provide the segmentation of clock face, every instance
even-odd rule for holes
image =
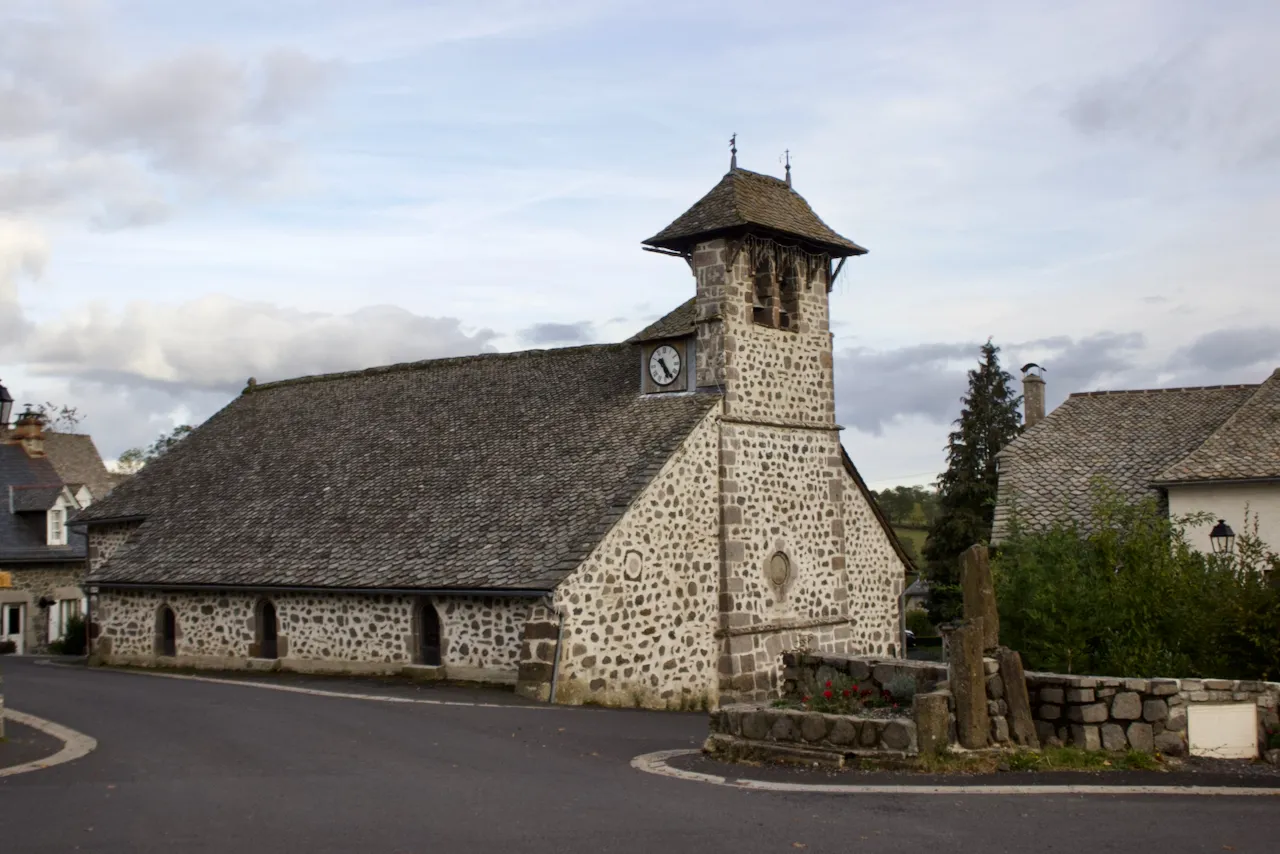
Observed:
[[[663,345],[658,347],[652,352],[649,362],[649,372],[652,379],[659,386],[668,386],[680,377],[681,361],[678,351],[670,345]]]

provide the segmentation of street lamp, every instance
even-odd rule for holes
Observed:
[[[1210,532],[1210,537],[1213,553],[1218,554],[1230,554],[1233,548],[1235,536],[1233,530],[1224,520],[1220,519]]]
[[[8,426],[14,400],[3,384],[0,384],[0,429]]]

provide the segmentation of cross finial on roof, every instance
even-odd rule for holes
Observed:
[[[730,166],[731,170],[737,168],[736,156],[737,152],[736,143],[736,132],[732,134],[730,141],[731,157],[731,162]]]
[[[786,149],[784,153],[785,161],[785,181],[788,187],[790,187],[792,183],[791,178],[791,166],[790,162],[789,149]]]

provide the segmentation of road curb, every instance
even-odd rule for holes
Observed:
[[[1146,795],[1270,797],[1280,797],[1280,788],[1211,786],[1070,785],[1057,784],[1027,785],[935,785],[815,784],[774,782],[729,777],[675,768],[667,763],[671,758],[701,753],[696,749],[678,749],[653,752],[635,757],[631,763],[632,767],[644,772],[670,778],[753,791],[788,793],[810,793],[831,795],[877,794],[922,795]]]
[[[0,769],[0,778],[51,767],[73,761],[86,755],[97,747],[97,740],[84,734],[48,720],[17,711],[11,708],[6,708],[3,713],[5,718],[40,731],[63,742],[63,747],[56,753],[46,758]]]

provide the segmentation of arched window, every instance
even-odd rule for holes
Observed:
[[[277,659],[279,654],[278,645],[279,631],[277,615],[274,604],[270,600],[264,599],[259,602],[256,611],[256,636],[258,651],[258,658]]]
[[[754,322],[771,327],[777,326],[777,310],[778,304],[775,272],[771,257],[763,254],[756,265],[753,283],[752,305]]]
[[[793,261],[784,265],[779,284],[780,300],[780,306],[778,327],[782,329],[796,329],[799,318],[799,293],[800,277],[797,264]]]
[[[418,655],[420,664],[430,666],[440,666],[442,662],[442,627],[436,607],[430,598],[423,598],[420,603],[418,617]]]
[[[165,604],[158,609],[157,616],[156,639],[156,655],[170,657],[176,656],[176,643],[177,637],[176,614],[170,606]]]

